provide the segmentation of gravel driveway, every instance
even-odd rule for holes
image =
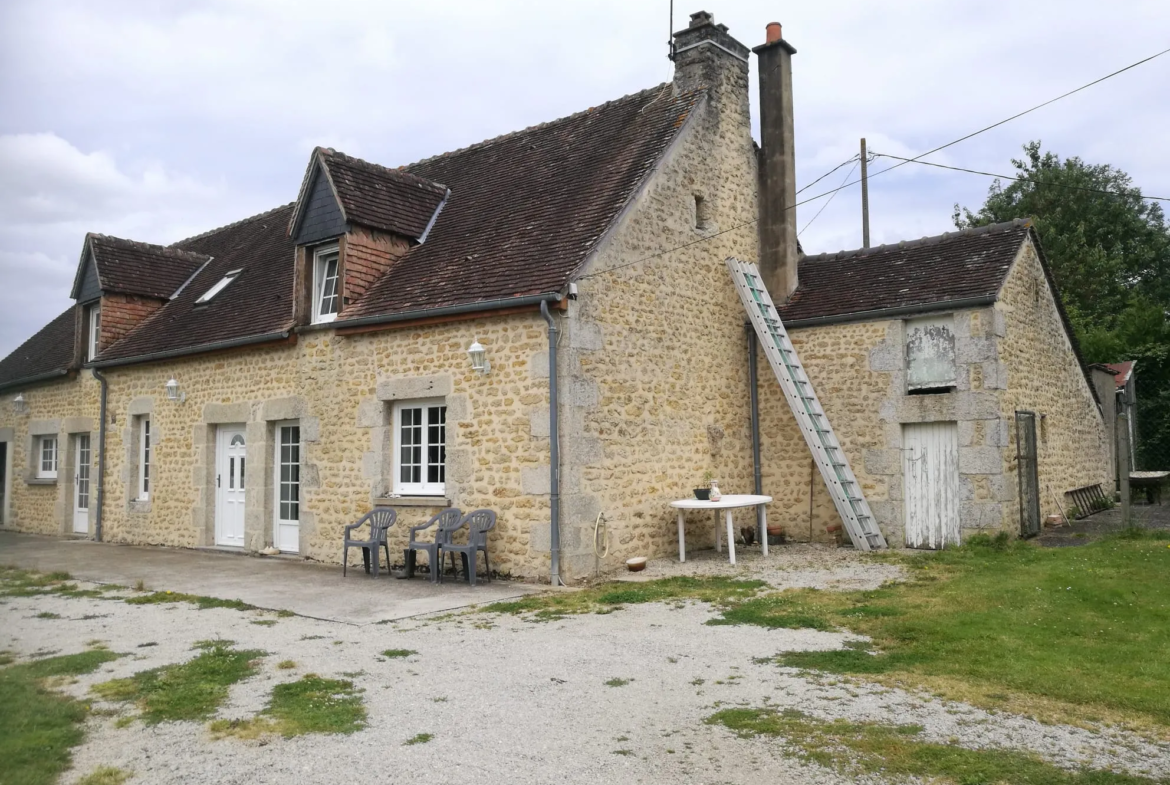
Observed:
[[[703,603],[635,605],[606,615],[584,615],[542,624],[507,615],[463,613],[359,627],[314,619],[220,609],[196,610],[188,604],[134,605],[97,599],[44,596],[9,599],[0,609],[0,645],[23,656],[78,652],[92,639],[104,640],[113,651],[130,653],[64,689],[81,698],[92,684],[190,658],[194,642],[219,637],[268,652],[257,676],[234,687],[220,718],[249,718],[263,707],[273,685],[309,674],[350,678],[364,690],[369,727],[351,736],[211,740],[205,724],[184,722],[116,727],[117,717],[95,715],[88,720],[88,734],[63,782],[72,783],[101,765],[134,771],[133,783],[344,783],[414,779],[430,783],[841,783],[858,781],[785,756],[781,739],[740,739],[721,726],[703,724],[716,707],[741,704],[797,708],[813,716],[922,724],[928,740],[972,746],[1024,748],[1064,765],[1084,764],[1148,775],[1170,771],[1170,749],[1116,731],[1106,735],[1071,727],[1053,726],[895,690],[813,677],[758,661],[783,651],[840,648],[850,635],[815,631],[703,625],[714,614]],[[847,557],[838,566],[842,582],[855,586],[867,567]],[[377,653],[389,648],[417,650],[408,658],[382,659]],[[809,570],[826,570],[831,583],[835,568],[810,556]],[[420,732],[435,735],[429,743],[403,746]],[[289,658],[298,664],[294,670],[278,670],[275,663]],[[870,581],[880,583],[888,565],[879,564]],[[36,618],[46,610],[64,618]],[[261,619],[277,621],[269,627],[251,623]],[[624,686],[606,686],[613,679],[628,680]]]

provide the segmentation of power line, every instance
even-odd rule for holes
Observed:
[[[870,175],[870,179],[910,163],[923,163],[919,159],[957,144],[1063,99],[1155,59],[1170,52],[1170,47],[1049,100],[971,133],[909,159],[904,159],[893,165]],[[580,276],[577,280],[582,280],[613,272],[710,240],[756,223],[759,219],[752,219],[722,231],[618,265],[586,275]],[[784,208],[789,210],[830,195],[860,182],[855,180]],[[854,159],[851,158],[815,180],[800,190],[805,190]]]
[[[904,159],[899,163],[871,175],[871,179],[899,167],[942,150],[1000,126],[1107,80],[1170,52],[1170,47],[1081,86],[1049,100],[971,133],[909,159]]]
[[[859,159],[859,155],[855,155],[843,162],[805,186],[796,191],[797,196],[801,193],[835,172],[844,166]]]
[[[906,158],[889,154],[875,153],[876,157],[890,158],[908,163],[912,163],[961,172],[1021,182],[1028,182],[1039,185],[1113,196],[1131,196],[1128,194],[1111,191],[1036,180],[1029,178],[994,173]],[[1170,201],[1169,197],[1164,197],[1141,195],[1142,200]]]
[[[798,237],[819,217],[834,199],[837,192],[835,191],[821,207],[815,215],[806,223],[804,227],[798,230],[797,235]],[[860,163],[860,159],[854,163],[853,168],[849,171],[842,182],[842,187],[852,174]],[[859,156],[854,156],[859,159]]]

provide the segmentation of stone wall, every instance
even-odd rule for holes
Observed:
[[[681,79],[702,80],[709,92],[660,164],[657,173],[627,208],[616,228],[587,265],[579,281],[580,299],[570,304],[562,353],[562,575],[571,580],[618,567],[629,557],[677,554],[677,525],[670,501],[691,496],[709,470],[725,493],[752,492],[750,418],[744,314],[724,260],[731,255],[755,261],[758,245],[755,222],[756,159],[750,133],[746,66],[715,47],[701,47],[693,64],[680,63]],[[710,515],[688,515],[688,547],[712,547],[714,534]],[[594,555],[593,534],[600,513],[610,530],[610,553],[604,561]],[[754,510],[742,510],[736,516],[742,525],[754,523]]]
[[[1100,482],[1107,491],[1111,488],[1110,441],[1100,409],[1081,370],[1059,316],[1052,291],[1042,270],[1035,247],[1029,241],[1023,248],[1005,282],[994,311],[1007,328],[999,339],[999,353],[1007,375],[1007,383],[1000,402],[1003,421],[1013,422],[1016,410],[1033,411],[1037,418],[1038,468],[1042,516],[1057,513],[1054,496],[1060,496],[1062,506],[1070,503],[1062,494],[1074,488]],[[1002,472],[1013,491],[1017,486],[1016,435],[1014,426],[1010,428],[1002,452]],[[1019,502],[1004,506],[1004,526],[1010,531],[1019,531]]]
[[[90,434],[92,455],[94,500],[96,503],[96,469],[98,457],[99,385],[87,371],[79,375],[22,389],[27,408],[24,414],[15,413],[12,401],[17,391],[6,392],[0,402],[0,440],[7,441],[9,456],[8,489],[6,494],[4,528],[49,535],[73,533],[75,501],[74,472],[76,458],[74,437],[80,434]],[[33,453],[35,436],[56,435],[58,439],[58,470],[56,479],[37,479]],[[93,517],[91,505],[90,528],[92,532]]]

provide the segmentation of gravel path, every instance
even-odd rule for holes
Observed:
[[[0,609],[0,646],[23,655],[78,652],[92,639],[103,639],[114,651],[130,653],[65,689],[82,698],[93,683],[190,658],[195,641],[220,637],[269,652],[257,676],[236,686],[219,717],[248,717],[262,708],[273,685],[311,672],[330,677],[356,671],[355,682],[364,687],[370,725],[363,731],[347,737],[312,736],[254,741],[211,740],[203,723],[115,726],[116,717],[91,717],[86,742],[74,752],[74,769],[61,780],[70,785],[100,765],[134,770],[134,783],[346,783],[368,778],[395,781],[409,777],[437,783],[610,783],[841,783],[857,781],[784,757],[782,740],[737,738],[725,729],[702,723],[720,705],[795,707],[814,716],[922,724],[928,739],[972,746],[1025,748],[1065,765],[1084,763],[1147,775],[1170,771],[1170,746],[1154,745],[1122,733],[1098,734],[1072,727],[1052,726],[895,690],[804,677],[795,671],[753,661],[785,651],[837,648],[852,636],[837,633],[703,625],[713,613],[703,604],[631,606],[616,612],[538,624],[515,617],[473,613],[358,627],[298,617],[280,618],[273,627],[253,624],[263,614],[219,609],[199,611],[185,604],[132,606],[120,602],[47,596],[7,601]],[[414,649],[417,656],[379,661],[377,653],[388,648]],[[430,743],[403,746],[418,733],[435,734]],[[849,581],[861,581],[858,565],[844,566]],[[814,560],[794,573],[831,569]],[[277,670],[277,661],[294,659],[296,670]],[[61,614],[61,619],[35,618],[43,610]],[[624,687],[606,686],[614,678],[630,680]]]

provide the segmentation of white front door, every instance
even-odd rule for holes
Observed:
[[[907,547],[937,549],[960,543],[958,441],[957,422],[938,422],[903,425],[903,459],[905,519],[905,543]]]
[[[89,512],[91,493],[91,440],[89,434],[79,434],[74,437],[75,467],[73,533],[89,534]]]
[[[246,439],[243,426],[219,426],[217,433],[216,502],[216,545],[244,547]]]
[[[281,552],[299,553],[300,471],[300,434],[298,422],[285,422],[276,424],[274,467],[275,486],[274,513],[274,544]]]

